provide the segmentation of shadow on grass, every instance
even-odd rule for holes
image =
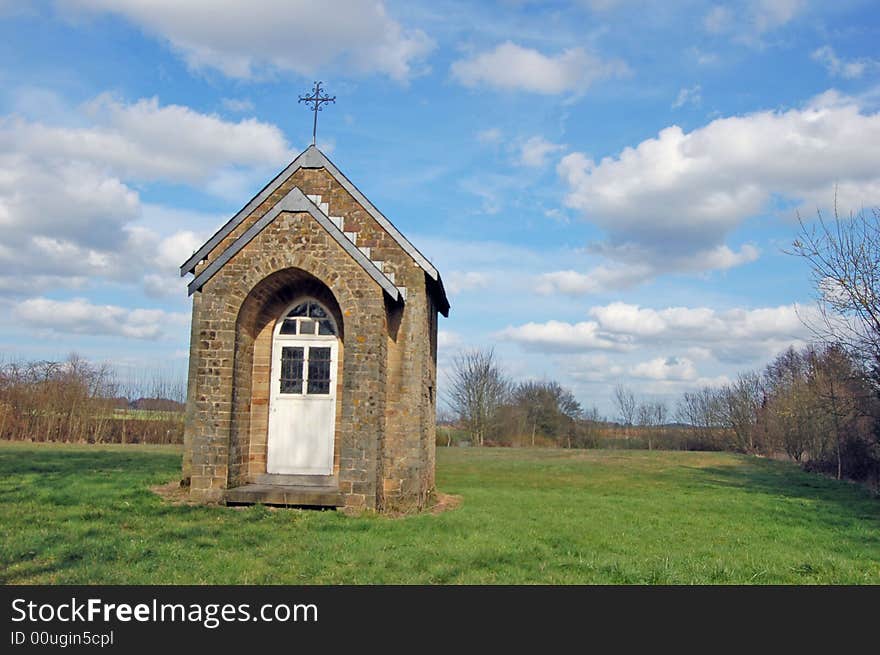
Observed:
[[[126,522],[156,519],[167,510],[154,501],[148,485],[160,481],[166,481],[179,470],[180,458],[179,454],[129,450],[106,450],[72,446],[35,447],[31,444],[4,444],[0,450],[0,564],[0,583],[11,584],[31,581],[37,578],[53,580],[81,567],[86,559],[94,561],[119,559],[120,544],[126,539]]]
[[[755,499],[778,510],[774,516],[778,520],[788,520],[801,523],[805,521],[815,522],[825,527],[851,525],[856,522],[865,522],[876,531],[872,540],[880,545],[880,500],[864,487],[848,481],[839,481],[804,471],[792,463],[756,458],[746,460],[746,465],[698,468],[693,471],[698,484],[709,487],[734,489],[755,495]]]
[[[0,449],[0,474],[8,474],[29,472],[66,473],[80,473],[84,470],[94,470],[106,469],[120,471],[123,465],[137,462],[150,469],[158,471],[167,469],[169,464],[179,465],[181,458],[180,454],[165,452],[129,450],[105,450],[91,446],[75,447],[56,447],[36,448],[29,444],[20,446],[7,445]]]

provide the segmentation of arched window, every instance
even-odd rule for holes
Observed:
[[[336,337],[338,333],[335,322],[330,314],[323,305],[312,299],[307,299],[299,302],[292,307],[283,318],[277,333],[281,335],[320,336]]]

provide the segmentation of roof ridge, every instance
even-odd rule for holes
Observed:
[[[181,276],[193,272],[196,265],[201,261],[230,233],[267,199],[276,190],[300,168],[325,168],[355,199],[423,269],[435,282],[439,277],[439,273],[433,265],[372,203],[335,165],[323,152],[314,145],[310,145],[268,183],[241,209],[221,227],[180,266]]]

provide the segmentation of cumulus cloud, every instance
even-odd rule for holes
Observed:
[[[569,92],[583,92],[596,80],[625,75],[629,70],[625,63],[616,59],[605,60],[579,47],[566,50],[556,55],[546,55],[536,50],[520,46],[510,41],[505,41],[492,50],[476,54],[472,57],[454,62],[451,67],[452,76],[463,85],[472,88],[486,86],[502,90],[519,91],[551,95]]]
[[[748,309],[738,308],[721,311],[706,307],[672,307],[656,309],[620,302],[614,302],[606,305],[592,307],[588,312],[591,320],[574,323],[553,320],[542,323],[533,322],[518,326],[510,326],[498,333],[497,337],[517,343],[528,350],[547,352],[633,351],[642,348],[688,349],[694,352],[709,351],[718,361],[741,362],[771,356],[788,345],[801,343],[810,335],[802,320],[811,313],[794,305]],[[691,358],[684,358],[693,365]]]
[[[521,165],[534,168],[541,168],[545,166],[549,156],[565,149],[564,145],[556,144],[549,141],[540,136],[533,136],[521,144],[519,148],[518,160]]]
[[[761,339],[767,338],[792,339],[803,337],[806,333],[795,305],[750,309],[739,308],[721,311],[706,307],[671,307],[659,310],[621,302],[615,302],[604,306],[592,307],[589,312],[596,320],[602,330],[628,338],[643,337],[659,337],[675,339],[695,344],[720,342],[732,338]]]
[[[161,106],[155,98],[128,103],[103,94],[78,110],[78,127],[51,125],[18,117],[0,117],[0,225],[5,235],[0,252],[0,292],[33,294],[56,286],[81,288],[86,280],[97,277],[132,282],[148,274],[147,291],[157,295],[163,286],[169,291],[173,272],[170,253],[175,252],[175,267],[192,252],[186,252],[217,220],[191,211],[160,221],[155,208],[143,206],[137,189],[140,184],[156,181],[200,186],[207,191],[215,180],[231,171],[246,176],[264,175],[267,162],[275,169],[293,154],[277,127],[253,120],[230,122],[177,105]]]
[[[539,275],[534,289],[541,295],[559,294],[576,296],[629,289],[665,273],[689,273],[728,269],[756,260],[759,255],[758,249],[750,244],[745,244],[737,251],[721,246],[692,253],[669,256],[657,250],[632,244],[624,244],[616,247],[609,244],[596,244],[589,250],[615,260],[609,264],[602,264],[585,273],[569,270],[551,272]]]
[[[103,12],[116,14],[169,43],[193,69],[213,69],[233,78],[251,78],[271,71],[288,71],[307,76],[326,70],[360,74],[379,73],[397,80],[405,80],[423,70],[422,60],[434,47],[433,41],[422,30],[406,28],[390,15],[383,1],[335,0],[332,12],[328,12],[325,0],[254,0],[244,3],[233,0],[163,0],[148,2],[141,0],[60,0],[60,6],[70,13]]]
[[[781,198],[809,209],[826,206],[836,193],[839,205],[855,207],[876,204],[880,198],[880,149],[865,146],[880,142],[880,113],[862,110],[857,101],[830,91],[816,98],[802,108],[785,111],[765,111],[739,117],[721,118],[688,133],[676,125],[664,129],[656,136],[598,162],[577,151],[564,156],[556,169],[568,187],[566,205],[582,211],[586,219],[605,229],[609,237],[606,254],[636,252],[641,259],[647,251],[669,258],[704,259],[716,265],[752,260],[755,251],[723,251],[725,238],[746,219],[770,210],[773,198]]]
[[[599,265],[586,274],[571,270],[555,271],[543,274],[538,278],[535,289],[540,295],[548,295],[558,293],[565,295],[574,296],[593,294],[611,290],[622,290],[631,288],[653,276],[654,272],[651,267],[643,266]]]
[[[595,354],[568,354],[562,362],[560,362],[561,366],[568,371],[568,375],[574,380],[578,382],[597,383],[620,377],[626,374],[626,368],[602,352]]]
[[[653,380],[695,380],[698,376],[697,371],[692,361],[685,357],[655,357],[648,361],[638,363],[630,368],[631,377]]]
[[[509,326],[496,333],[497,338],[514,342],[529,350],[543,352],[579,352],[593,350],[628,350],[627,344],[613,339],[610,335],[603,335],[596,320],[573,323],[552,320],[544,323],[531,322],[520,326]]]
[[[811,53],[811,58],[823,65],[830,75],[850,79],[859,78],[867,71],[871,69],[876,69],[880,64],[877,60],[864,58],[846,60],[839,57],[831,46],[824,46],[817,49]]]
[[[188,316],[182,313],[172,313],[154,309],[133,309],[110,305],[95,305],[82,298],[60,301],[40,297],[28,299],[17,304],[12,311],[15,318],[23,324],[37,330],[44,330],[59,334],[108,335],[139,339],[155,340],[164,336],[169,326],[179,327],[187,324]]]
[[[89,162],[113,172],[116,176],[140,180],[160,180],[176,183],[203,183],[216,173],[232,166],[278,167],[294,155],[282,132],[275,126],[251,118],[232,123],[214,115],[200,113],[181,105],[160,105],[156,97],[126,103],[108,94],[102,94],[84,105],[82,114],[94,124],[88,127],[59,127],[12,118],[6,118],[0,126],[2,142],[11,149],[36,157]]]

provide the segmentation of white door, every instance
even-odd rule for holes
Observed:
[[[295,304],[276,324],[273,342],[270,388],[267,459],[267,473],[279,474],[331,475],[333,468],[338,343],[335,324],[327,311],[313,300],[305,300]]]

